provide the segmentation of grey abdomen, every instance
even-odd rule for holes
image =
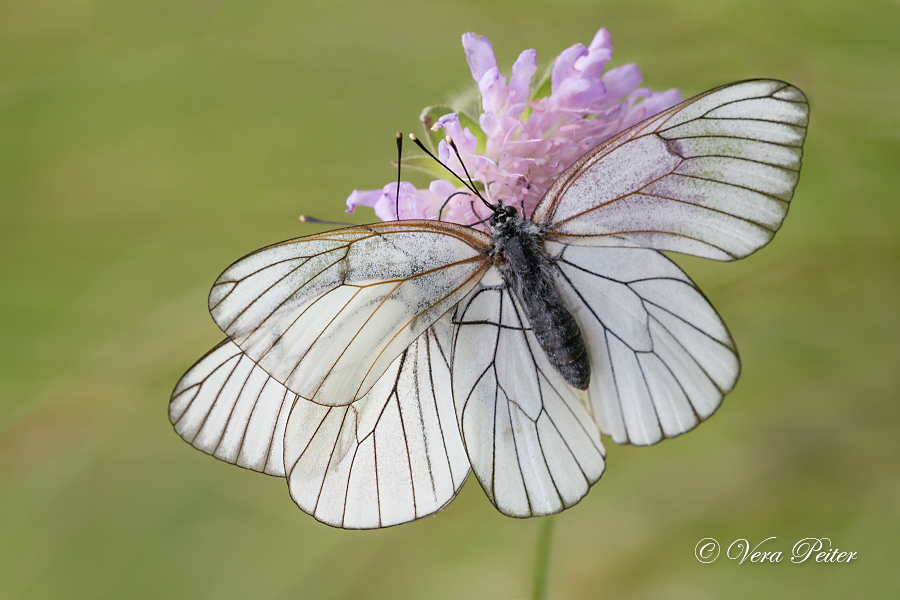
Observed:
[[[564,304],[553,283],[549,282],[553,286],[551,295],[546,293],[529,295],[526,288],[524,298],[520,298],[535,335],[550,362],[569,384],[578,389],[587,389],[590,381],[590,362],[580,329],[573,316]]]
[[[587,389],[590,381],[590,365],[588,353],[579,327],[574,317],[564,303],[557,289],[549,259],[536,239],[514,237],[504,243],[504,255],[507,263],[504,272],[508,287],[516,294],[521,302],[536,338],[553,367],[561,374],[568,384],[578,389]]]

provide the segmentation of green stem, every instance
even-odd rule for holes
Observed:
[[[546,596],[546,587],[551,551],[555,515],[550,515],[541,519],[541,527],[539,535],[535,565],[532,600],[544,600]]]

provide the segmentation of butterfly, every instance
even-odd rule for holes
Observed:
[[[528,219],[513,207],[497,204],[485,230],[433,220],[390,221],[303,237],[263,248],[235,262],[218,277],[209,295],[209,313],[228,337],[191,367],[174,388],[168,414],[178,434],[195,447],[228,463],[286,478],[291,496],[300,508],[326,524],[346,528],[378,528],[410,521],[438,512],[454,498],[471,470],[499,511],[518,518],[556,513],[580,501],[606,468],[601,432],[620,444],[647,445],[684,433],[709,417],[736,383],[741,368],[735,345],[721,318],[697,286],[662,250],[730,262],[767,245],[783,221],[798,180],[809,105],[800,89],[777,80],[749,80],[718,87],[651,117],[595,147],[558,177]]]

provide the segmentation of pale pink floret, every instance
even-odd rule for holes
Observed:
[[[637,86],[643,81],[639,69],[631,63],[603,72],[612,54],[611,36],[606,29],[600,29],[588,47],[577,44],[565,50],[556,58],[551,73],[551,91],[549,95],[532,99],[532,80],[537,68],[536,51],[524,50],[514,64],[509,81],[499,72],[492,46],[486,38],[469,32],[462,39],[468,63],[481,95],[483,112],[478,117],[479,132],[462,127],[457,114],[451,113],[439,119],[433,128],[440,129],[453,140],[470,176],[484,187],[484,194],[490,202],[515,206],[529,216],[554,179],[586,152],[617,133],[681,101],[681,94],[674,89],[659,93]],[[408,219],[438,219],[472,225],[490,215],[490,210],[458,183],[442,179],[431,182],[428,189],[418,189],[406,182],[401,183],[399,203],[396,196],[397,183],[388,184],[382,190],[354,191],[347,200],[348,212],[360,205],[373,207],[381,220]],[[448,143],[441,141],[438,148],[438,158],[461,176],[466,176]],[[476,152],[480,136],[484,152]]]

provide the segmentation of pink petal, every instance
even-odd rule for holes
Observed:
[[[479,90],[482,96],[482,104],[484,112],[493,112],[497,113],[501,112],[508,101],[508,93],[506,87],[506,80],[497,67],[494,67],[486,72],[478,83]]]
[[[582,78],[597,78],[601,76],[606,65],[612,56],[611,49],[603,48],[595,50],[589,50],[588,54],[577,59],[574,64],[574,68],[579,71]]]
[[[529,97],[532,78],[537,69],[536,51],[532,49],[523,51],[517,59],[512,68],[512,75],[508,83],[510,101],[517,103],[524,103]]]
[[[602,82],[595,80],[569,78],[564,81],[558,90],[554,90],[552,99],[556,110],[563,110],[588,113],[590,109],[591,104],[604,96],[606,90]]]
[[[436,195],[439,200],[443,203],[445,201],[452,195],[460,190],[450,182],[444,179],[433,180],[429,186],[429,191]]]
[[[488,137],[488,144],[495,142],[501,129],[498,117],[493,112],[483,112],[479,119],[479,125]]]
[[[602,49],[606,49],[611,53],[613,46],[611,40],[611,35],[606,28],[601,28],[595,35],[588,48],[592,52]]]
[[[683,101],[683,97],[678,89],[673,88],[662,92],[655,93],[651,91],[649,95],[641,102],[641,106],[645,109],[645,114],[644,118],[650,117]]]
[[[486,72],[491,69],[497,67],[497,63],[491,43],[485,37],[472,33],[467,33],[462,36],[462,42],[471,72],[475,81],[480,82]]]
[[[435,129],[443,129],[446,135],[449,135],[458,145],[459,143],[457,140],[462,138],[462,130],[457,113],[449,113],[441,117],[440,117],[433,127]]]
[[[655,93],[647,88],[638,88],[628,96],[628,100],[631,104],[622,120],[621,128],[624,129],[677,104],[683,100],[680,91],[674,88],[660,93]]]
[[[640,84],[643,78],[637,66],[633,64],[626,64],[612,69],[606,72],[601,79],[606,86],[607,94],[606,103],[611,104],[619,101]]]
[[[357,206],[361,206],[374,207],[376,203],[382,195],[382,190],[354,190],[349,196],[346,202],[348,208],[346,212],[352,213]]]
[[[564,83],[566,79],[577,75],[574,69],[574,64],[579,57],[587,55],[587,49],[581,44],[576,44],[565,50],[555,60],[551,75],[551,87],[552,93],[556,93],[557,89]]]

